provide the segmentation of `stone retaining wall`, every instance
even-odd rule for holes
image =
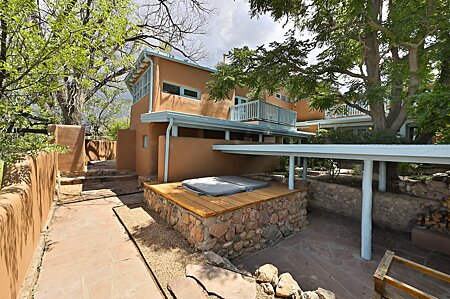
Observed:
[[[399,185],[400,192],[411,195],[419,197],[432,199],[439,200],[450,198],[450,177],[449,179],[450,170],[446,173],[440,173],[434,174],[432,178],[425,180],[420,180],[406,179],[400,182]]]
[[[306,191],[295,193],[272,200],[247,206],[237,210],[206,218],[200,216],[181,207],[145,186],[144,195],[146,203],[187,239],[190,244],[203,251],[211,250],[224,257],[234,258],[246,253],[276,244],[282,238],[303,227],[306,223]]]
[[[410,232],[416,222],[417,216],[423,209],[424,206],[439,206],[439,202],[435,200],[430,200],[402,194],[374,192],[373,201],[373,222],[381,226],[400,231],[405,231]],[[362,193],[361,188],[357,188],[314,180],[308,181],[308,200],[309,206],[327,210],[342,215],[358,219],[361,219],[361,213]]]

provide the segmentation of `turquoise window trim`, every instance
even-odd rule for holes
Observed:
[[[148,86],[152,83],[150,81],[151,77],[149,71],[150,73],[150,68],[147,68],[147,69],[139,78],[135,83],[132,89],[133,105],[137,102],[143,97],[148,94],[150,90],[150,86]]]
[[[200,100],[201,98],[201,94],[200,90],[193,88],[181,85],[166,81],[163,81],[161,87],[161,89],[164,93],[163,88],[163,84],[168,84],[179,87],[180,88],[180,92],[179,96],[185,97],[191,99]],[[197,97],[193,97],[189,95],[186,95],[184,91],[185,91],[185,89],[196,92],[197,93]],[[171,94],[170,92],[169,94]]]

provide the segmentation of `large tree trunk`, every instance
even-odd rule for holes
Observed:
[[[63,123],[67,125],[82,125],[82,108],[84,93],[82,89],[78,83],[66,81],[65,91],[59,91],[56,93],[56,97],[62,112],[63,119]]]

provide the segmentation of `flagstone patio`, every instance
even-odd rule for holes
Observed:
[[[142,201],[142,193],[129,196],[122,196],[120,201],[118,197],[111,197],[61,205],[57,207],[47,235],[47,247],[43,257],[43,261],[38,281],[34,289],[34,298],[152,298],[159,299],[163,298],[158,288],[140,255],[112,210],[114,206],[121,205],[123,201]]]
[[[233,260],[235,265],[253,273],[260,266],[267,263],[275,265],[281,273],[290,272],[303,290],[314,290],[321,286],[334,292],[338,298],[368,298],[372,295],[373,287],[373,275],[386,250],[394,251],[396,255],[403,257],[445,273],[450,273],[450,257],[446,256],[418,247],[409,240],[409,235],[388,231],[378,228],[374,228],[373,235],[373,261],[364,261],[360,256],[360,224],[352,219],[317,210],[308,211],[308,224],[299,232],[283,240],[275,246],[260,251],[246,257]],[[391,270],[392,276],[440,298],[450,298],[450,285],[402,266],[394,264]]]

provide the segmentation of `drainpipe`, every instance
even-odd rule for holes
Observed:
[[[149,98],[149,113],[152,112],[153,100],[153,86],[154,68],[154,63],[150,56],[145,52],[144,57],[149,60],[150,64],[150,81]]]
[[[164,170],[164,183],[167,183],[168,179],[168,173],[169,159],[169,155],[170,137],[170,132],[173,126],[173,118],[170,118],[169,124],[166,131],[165,147],[165,151]]]

